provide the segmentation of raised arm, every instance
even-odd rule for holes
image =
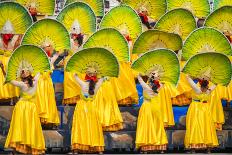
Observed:
[[[95,92],[99,89],[102,84],[104,80],[104,78],[100,78],[96,84],[95,88]]]
[[[196,85],[192,79],[192,78],[189,77],[189,75],[186,76],[188,82],[196,93],[200,93],[201,92],[200,88]]]
[[[140,75],[137,76],[139,77],[137,77],[139,82],[142,86],[144,88],[150,87],[144,82],[144,81]]]
[[[85,83],[82,79],[79,78],[77,74],[75,74],[74,77],[78,84],[82,87],[86,84]]]
[[[37,73],[35,77],[34,78],[34,83],[36,86],[38,82],[40,77],[40,73]]]
[[[59,57],[59,53],[55,53],[50,59],[51,66],[52,65],[53,65],[57,58]]]
[[[15,86],[22,88],[24,87],[24,83],[20,81],[13,80],[9,82]]]

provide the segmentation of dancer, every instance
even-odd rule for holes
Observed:
[[[7,73],[6,78],[6,82],[10,82],[14,85],[20,88],[20,99],[16,104],[13,111],[10,127],[5,144],[5,148],[12,148],[16,151],[21,153],[30,154],[41,154],[45,153],[45,143],[36,104],[36,89],[40,75],[40,72],[50,69],[50,65],[45,53],[40,48],[29,45],[25,45],[27,46],[22,46],[16,49],[9,60]],[[1,68],[4,74],[6,73],[1,63]],[[36,76],[33,77],[33,73],[37,73]],[[34,68],[32,66],[38,66]],[[30,57],[27,56],[30,55]]]
[[[208,52],[204,53],[197,54],[190,58],[182,71],[187,75],[187,80],[193,89],[192,94],[192,101],[188,110],[186,118],[186,131],[184,144],[187,149],[192,149],[193,153],[197,149],[207,149],[207,152],[210,152],[210,149],[219,146],[218,142],[215,125],[214,114],[211,110],[210,99],[211,95],[217,84],[222,84],[220,85],[226,86],[230,83],[231,79],[231,64],[229,59],[226,55],[219,53]],[[194,83],[193,79],[198,79],[200,86]],[[209,87],[210,82],[213,84]]]
[[[96,101],[95,97],[99,88],[102,84],[104,79],[103,76],[118,76],[119,66],[116,57],[112,53],[105,49],[101,48],[92,48],[88,49],[84,49],[76,53],[71,57],[67,63],[66,68],[66,72],[76,72],[81,74],[85,73],[85,80],[83,80],[75,73],[75,79],[81,89],[81,93],[80,100],[77,102],[73,117],[72,131],[71,142],[71,148],[74,152],[93,153],[99,152],[100,153],[104,151],[104,139],[103,134],[102,127],[97,110],[94,102]]]
[[[195,149],[208,149],[208,153],[210,151],[209,149],[213,147],[217,147],[219,145],[218,142],[216,131],[216,129],[213,121],[209,103],[210,94],[216,87],[216,85],[212,85],[209,89],[209,81],[205,79],[200,79],[200,87],[197,86],[192,79],[188,76],[187,75],[187,79],[189,83],[193,89],[192,99],[193,99],[191,104],[190,105],[186,118],[186,128],[185,143],[185,147],[189,149],[193,149],[193,153]]]
[[[163,152],[167,147],[168,142],[165,130],[165,126],[170,124],[167,114],[169,110],[173,110],[168,107],[163,106],[167,99],[171,100],[170,96],[170,83],[176,85],[177,84],[180,72],[179,67],[179,62],[176,54],[170,50],[162,49],[158,49],[145,53],[132,64],[132,68],[139,72],[138,81],[142,85],[143,89],[143,93],[144,101],[140,109],[138,118],[136,136],[136,148],[141,150],[143,152],[159,151]],[[145,75],[145,81],[141,76],[141,74]],[[162,58],[162,61],[158,61]],[[168,101],[168,106],[170,103]]]

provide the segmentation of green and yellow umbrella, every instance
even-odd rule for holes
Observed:
[[[93,11],[87,4],[80,2],[75,2],[68,5],[61,11],[57,17],[57,20],[63,24],[69,32],[71,32],[75,29],[77,30],[75,31],[80,31],[81,33],[87,35],[85,36],[89,36],[92,34],[96,31],[96,17]]]
[[[144,9],[148,11],[148,16],[154,20],[157,21],[162,15],[166,13],[167,5],[166,0],[135,0],[137,1],[133,0],[122,0],[121,3],[124,4],[131,6],[133,9],[137,10],[138,13],[141,9],[145,10]]]
[[[185,40],[188,35],[195,29],[197,28],[196,21],[194,17],[191,12],[185,9],[181,9],[181,8],[179,9],[175,9],[168,12],[160,18],[160,19],[156,24],[155,28],[161,31],[166,31],[164,32],[179,34],[177,35],[181,36],[182,40]]]
[[[82,74],[85,74],[87,70],[87,69],[91,68],[92,70],[96,71],[98,76],[105,76],[114,77],[118,77],[119,71],[119,64],[116,57],[109,51],[103,48],[87,48],[89,49],[84,49],[76,53],[71,57],[67,63],[65,70],[68,72],[74,72]]]
[[[108,49],[111,52],[117,57],[118,61],[123,62],[128,62],[130,61],[130,57],[128,44],[126,40],[122,34],[118,31],[116,29],[110,28],[106,28],[100,30],[95,33],[87,40],[83,46],[83,48],[87,48],[100,47]]]
[[[214,1],[213,5],[214,3],[213,7],[214,5],[214,10],[218,9],[224,6],[232,6],[232,1],[230,0],[214,0]]]
[[[180,50],[182,47],[182,40],[180,36],[176,34],[170,33],[165,32],[157,30],[149,30],[144,32],[138,37],[138,38],[134,44],[132,53],[135,54],[144,53],[148,51],[160,48],[164,48],[176,51]]]
[[[27,8],[31,7],[35,7],[39,14],[40,13],[42,15],[53,15],[55,10],[55,2],[57,1],[53,0],[16,0],[16,2],[26,7]]]
[[[221,53],[209,52],[205,53],[201,53],[197,54],[190,58],[184,67],[183,70],[184,73],[188,74],[193,77],[196,78],[204,77],[206,75],[210,78],[210,82],[211,81],[215,84],[221,84],[225,86],[226,86],[230,83],[232,74],[231,62],[227,56]]]
[[[138,36],[142,33],[142,24],[140,18],[136,12],[130,7],[125,5],[121,5],[113,8],[104,16],[100,24],[100,29],[107,28],[114,28],[121,32],[124,35],[129,35],[133,42],[135,41]]]
[[[232,34],[232,6],[225,6],[223,7],[222,7],[216,10],[208,16],[205,22],[204,26],[211,27],[216,29],[222,32],[230,32],[228,33]]]
[[[29,27],[32,25],[32,19],[30,15],[26,9],[21,5],[17,3],[13,2],[3,2],[1,3],[0,4],[0,33],[4,33],[19,34],[24,34],[28,28]],[[8,32],[5,32],[6,31]]]
[[[160,76],[160,80],[166,82],[168,82],[172,84],[177,85],[179,79],[180,71],[180,66],[179,61],[177,56],[173,51],[166,49],[156,49],[158,50],[153,50],[146,53],[139,57],[138,59],[134,61],[131,68],[145,75],[149,75],[151,72],[156,71],[157,71]]]
[[[168,11],[179,8],[183,8],[189,10],[194,16],[199,18],[203,18],[207,17],[210,12],[210,5],[208,1],[209,0],[167,0],[168,10]]]
[[[232,53],[231,45],[230,44],[226,37],[220,32],[217,30],[213,28],[200,28],[192,32],[186,40],[183,47],[182,52],[182,58],[185,60],[187,60],[194,55],[198,53],[207,52],[215,52],[222,53],[226,55],[231,55]]]
[[[65,4],[66,5],[67,5],[74,2],[83,2],[89,5],[93,10],[96,16],[104,16],[104,1],[102,0],[67,0]]]
[[[42,47],[49,45],[53,45],[51,46],[57,51],[61,51],[65,49],[70,49],[71,45],[70,44],[70,38],[69,33],[65,27],[59,22],[55,20],[51,19],[42,19],[33,24],[27,31],[24,36],[22,40],[22,45],[29,44],[37,46]]]
[[[50,63],[47,54],[40,48],[36,46],[32,45],[23,45],[19,47],[14,51],[9,60],[7,69],[6,82],[8,82],[12,80],[16,80],[20,78],[21,71],[24,69],[26,69],[30,71],[34,75],[38,73],[38,72],[42,72],[50,70]]]

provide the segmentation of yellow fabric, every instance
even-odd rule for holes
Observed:
[[[19,96],[19,88],[16,87],[9,83],[8,83],[4,85],[5,79],[4,75],[3,74],[1,68],[0,71],[0,99],[7,99]],[[6,69],[9,58],[9,57],[4,55],[0,55],[0,62],[1,60],[4,66],[5,71],[7,71]]]
[[[117,78],[112,78],[111,83],[113,86],[115,92],[116,98],[119,104],[128,104],[137,103],[138,101],[138,96],[136,88],[136,85],[134,80],[134,76],[131,68],[129,63],[121,62],[120,64],[120,68],[119,77]],[[123,101],[127,101],[127,103],[125,102]]]
[[[192,102],[191,101],[190,99],[189,101],[189,96],[191,95],[191,91],[192,89],[188,82],[186,78],[186,75],[182,72],[180,73],[180,77],[177,87],[177,89],[179,93],[172,101],[174,105],[183,106],[181,105],[186,105]],[[186,62],[184,61],[180,61],[180,65],[182,69],[183,68]]]
[[[204,93],[200,94],[193,93],[193,100],[188,110],[186,118],[186,132],[185,139],[184,143],[186,148],[199,148],[199,146],[206,147],[215,147],[219,145],[217,137],[216,130],[212,116],[209,103],[201,103],[204,101],[209,101],[210,97],[210,95]]]
[[[219,96],[223,94],[223,91],[226,92],[226,87],[220,86],[222,85],[217,85],[217,86],[213,92],[211,93],[209,102],[210,106],[211,113],[213,118],[214,124],[215,122],[216,127],[218,130],[222,130],[222,124],[226,123],[225,122],[224,113],[223,109],[222,102],[221,103],[222,96]]]
[[[232,82],[229,82],[231,83],[227,86],[228,100],[229,102],[232,101]],[[232,56],[229,57],[229,58],[232,63]]]
[[[40,77],[38,81],[36,95],[36,103],[38,111],[39,116],[41,119],[43,124],[44,123],[52,123],[58,125],[60,122],[56,104],[55,95],[52,80],[49,72],[44,72]]]
[[[228,99],[227,99],[229,102],[232,101],[232,83],[231,81],[227,87]]]
[[[10,148],[8,147],[14,148],[17,150],[16,151],[28,154],[41,154],[45,152],[45,144],[41,126],[36,107],[34,97],[26,94],[22,94],[20,100],[16,103],[12,116],[10,127],[5,144],[5,148]]]
[[[169,83],[165,83],[163,87],[159,90],[159,94],[158,95],[160,98],[161,118],[163,118],[164,125],[167,126],[173,126],[175,125],[173,111],[172,106],[172,102],[171,98],[177,94],[179,93],[176,91],[174,86]]]
[[[103,127],[103,130],[111,131],[115,131],[119,130],[123,128],[122,124],[123,120],[120,112],[113,88],[110,81],[105,81],[99,89],[96,95],[96,97],[94,102],[99,116],[100,121]]]
[[[80,98],[81,90],[80,86],[79,86],[74,77],[74,74],[70,72],[66,72],[65,70],[64,75],[64,98],[63,102],[64,104],[68,104],[68,101],[66,100],[71,100],[73,98]],[[74,103],[76,103],[75,101]]]
[[[100,148],[104,147],[104,140],[102,128],[96,109],[94,105],[94,100],[86,100],[82,97],[77,103],[75,109],[73,117],[72,129],[71,142],[72,150],[76,149],[85,151],[86,147],[90,149],[91,147],[92,152],[96,151],[96,152],[100,151],[97,148],[102,147]],[[97,149],[95,151],[94,148],[96,148]]]
[[[145,93],[144,96],[144,102],[141,107],[139,113],[137,125],[136,138],[136,148],[142,148],[146,146],[149,146],[149,148],[158,149],[167,148],[165,147],[157,147],[160,146],[167,145],[168,143],[163,121],[160,109],[160,104],[161,102],[159,96],[156,96],[150,100],[150,99]],[[155,147],[150,147],[152,146],[157,146]]]

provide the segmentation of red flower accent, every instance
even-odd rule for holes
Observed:
[[[144,13],[139,13],[139,16],[143,18],[144,22],[148,22],[148,18],[147,15],[143,14]]]
[[[8,46],[9,41],[13,38],[14,35],[12,34],[2,34],[2,36],[4,44]]]
[[[85,80],[87,81],[89,81],[94,80],[92,81],[97,82],[97,76],[88,76],[86,73]]]
[[[128,42],[132,41],[132,40],[129,35],[126,35],[125,37]]]
[[[154,80],[153,83],[158,87],[156,88],[160,88],[160,84],[158,80]]]

